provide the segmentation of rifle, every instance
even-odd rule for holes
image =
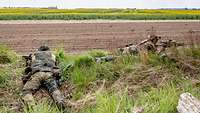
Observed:
[[[161,46],[165,48],[175,47],[184,46],[186,44],[182,43],[179,43],[175,41],[171,40],[167,40],[169,41],[163,41],[159,43],[162,43],[155,46]]]
[[[25,60],[26,64],[25,66],[27,67],[30,66],[30,65],[32,61],[32,54],[31,54],[27,56],[25,55],[21,57]]]
[[[30,78],[31,77],[31,73],[32,69],[30,67],[32,60],[32,54],[28,55],[29,56],[26,55],[22,56],[22,59],[25,60],[26,64],[25,66],[26,66],[24,73],[24,74],[21,79],[22,79],[24,85]]]
[[[159,42],[162,44],[157,44],[156,47],[160,47],[159,46],[162,48],[158,51],[159,54],[165,51],[167,48],[174,47],[184,46],[186,44],[182,43],[179,43],[175,41],[171,40],[167,40],[169,41],[165,41]]]

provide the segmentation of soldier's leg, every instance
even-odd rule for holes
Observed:
[[[65,104],[64,106],[64,100],[62,95],[60,91],[58,89],[54,91],[51,93],[52,98],[56,101],[57,105],[59,105],[59,107],[64,108]]]
[[[47,79],[44,83],[44,84],[48,91],[51,96],[56,103],[60,108],[64,108],[64,98],[61,93],[58,89],[58,86],[55,79],[51,78]]]
[[[22,98],[25,103],[26,104],[30,106],[36,105],[35,104],[33,96],[33,92],[34,93],[37,91],[41,84],[40,82],[40,78],[41,77],[37,76],[37,72],[36,74],[32,76],[32,78],[28,81],[27,82],[24,86],[23,89],[23,98]]]

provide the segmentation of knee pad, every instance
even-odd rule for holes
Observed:
[[[58,106],[59,107],[63,108],[65,104],[64,99],[64,98],[61,94],[59,90],[55,90],[57,91],[52,92],[52,96],[54,100]]]

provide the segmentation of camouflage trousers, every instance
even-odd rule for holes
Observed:
[[[63,96],[62,97],[60,90],[59,92],[57,84],[56,82],[52,76],[52,73],[50,72],[38,72],[31,76],[31,77],[29,81],[27,81],[23,88],[23,99],[25,103],[32,106],[33,105],[35,105],[34,98],[33,99],[33,94],[42,86],[44,86],[45,89],[48,90],[49,93],[54,100],[58,105],[62,105],[62,106],[64,105],[64,101]]]

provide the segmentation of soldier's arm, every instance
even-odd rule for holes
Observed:
[[[138,44],[137,43],[136,47],[144,44],[148,42],[149,41],[151,40],[149,39],[145,39],[147,40],[144,40]]]
[[[28,54],[30,55],[25,56],[27,55],[22,56],[23,60],[25,60],[26,64],[26,67],[31,65],[32,59],[32,54]]]
[[[55,66],[53,68],[53,74],[56,78],[60,78],[60,75],[61,71],[59,67],[58,66],[59,62],[57,58],[55,56]]]
[[[58,65],[58,61],[55,55],[52,53],[51,56],[55,64],[52,70],[53,75],[56,79],[61,77],[59,77],[60,75],[60,68],[56,65]]]
[[[57,57],[53,54],[52,53],[52,58],[55,63],[56,68],[59,63],[59,61]]]
[[[30,73],[31,71],[32,73],[32,70],[30,66],[29,66],[27,67],[26,67],[23,74],[26,75]]]
[[[31,67],[26,67],[21,78],[24,85],[29,79],[30,79],[32,70]]]

